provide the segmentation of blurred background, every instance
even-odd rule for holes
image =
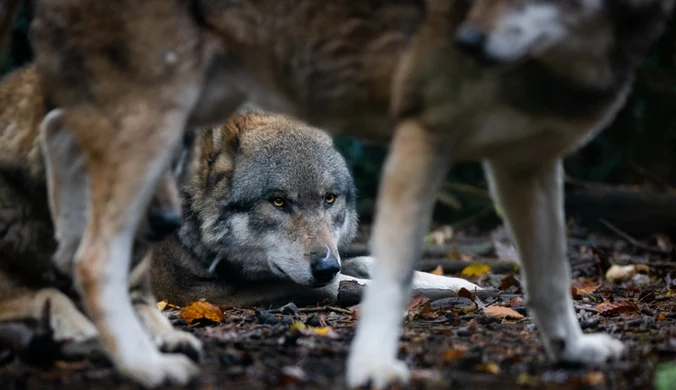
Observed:
[[[598,229],[600,220],[607,221],[629,233],[644,236],[656,233],[676,235],[676,159],[676,69],[674,65],[676,53],[676,25],[672,24],[639,70],[633,92],[624,108],[608,128],[583,148],[567,158],[565,163],[568,217],[581,225]],[[455,228],[489,228],[499,223],[499,212],[489,199],[480,165],[475,163],[457,165],[453,168],[441,193],[435,215],[435,223],[451,225]],[[347,138],[336,137],[336,143],[350,165],[359,189],[359,210],[362,221],[369,222],[372,217],[374,202],[381,166],[385,156],[385,149]],[[28,3],[22,11],[19,21],[14,28],[8,55],[2,66],[3,74],[32,60],[32,52],[27,36],[31,10]]]

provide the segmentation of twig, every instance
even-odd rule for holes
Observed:
[[[476,213],[456,222],[452,223],[451,226],[453,229],[458,230],[462,229],[470,225],[472,225],[479,220],[495,212],[495,206],[491,203]]]
[[[564,173],[564,182],[577,187],[588,189],[600,189],[604,190],[613,188],[612,186],[607,184],[595,182],[587,181],[571,177],[566,173]]]
[[[668,254],[671,253],[660,248],[647,245],[642,243],[633,237],[626,233],[621,230],[604,219],[600,219],[599,222],[634,246],[640,249],[655,253],[664,254]]]
[[[328,311],[332,311],[344,314],[351,315],[352,311],[345,309],[333,306],[321,306],[317,307],[305,307],[297,308],[298,313],[311,313]],[[268,312],[273,313],[280,313],[285,309],[280,308],[268,310]]]
[[[489,192],[485,189],[467,184],[456,183],[452,182],[448,182],[443,185],[443,187],[451,189],[480,197],[486,199],[490,200],[491,198]]]
[[[630,165],[635,171],[644,176],[648,179],[652,181],[661,185],[666,190],[673,193],[675,190],[673,186],[666,180],[654,173],[650,172],[641,166],[635,163],[636,162],[631,162]]]
[[[599,311],[593,308],[584,307],[579,305],[574,305],[574,308],[577,310],[583,310],[594,313],[599,313]]]

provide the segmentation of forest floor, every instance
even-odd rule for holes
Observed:
[[[465,389],[652,389],[656,367],[676,357],[676,297],[676,256],[670,242],[663,237],[641,242],[612,233],[604,236],[586,234],[578,229],[570,229],[569,255],[573,272],[572,291],[579,320],[585,332],[606,332],[622,340],[629,350],[622,360],[600,367],[566,367],[549,363],[545,358],[538,334],[524,304],[518,273],[514,273],[513,249],[496,235],[458,235],[442,246],[433,257],[422,262],[428,269],[436,263],[442,265],[433,272],[467,277],[481,285],[496,288],[496,293],[479,295],[466,292],[440,299],[430,299],[418,294],[412,297],[398,355],[411,367],[412,389],[460,388]],[[176,326],[193,333],[203,340],[205,353],[201,362],[202,376],[190,387],[202,389],[268,389],[272,388],[345,389],[345,360],[359,310],[358,306],[321,306],[296,308],[293,304],[283,309],[243,308],[221,308],[213,321],[189,318],[178,308],[162,304],[164,312]],[[135,389],[139,387],[122,378],[106,363],[85,360],[73,362],[56,361],[50,368],[37,368],[15,359],[6,359],[0,367],[0,388],[5,389]],[[429,237],[441,243],[448,238],[439,233]],[[200,303],[206,314],[211,305]],[[437,255],[447,250],[445,257]]]

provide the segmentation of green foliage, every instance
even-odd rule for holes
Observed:
[[[26,1],[23,5],[14,27],[13,27],[7,53],[3,57],[0,71],[4,74],[15,68],[24,65],[33,59],[33,52],[28,37],[28,33],[32,11],[32,2]]]
[[[676,363],[667,363],[661,365],[657,368],[655,377],[655,381],[654,385],[656,390],[676,390]]]

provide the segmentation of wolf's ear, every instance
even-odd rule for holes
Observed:
[[[222,126],[207,129],[202,133],[200,181],[205,184],[207,188],[212,188],[225,179],[230,179],[235,168],[235,157],[239,150],[240,146],[240,128],[235,121],[231,121]]]

